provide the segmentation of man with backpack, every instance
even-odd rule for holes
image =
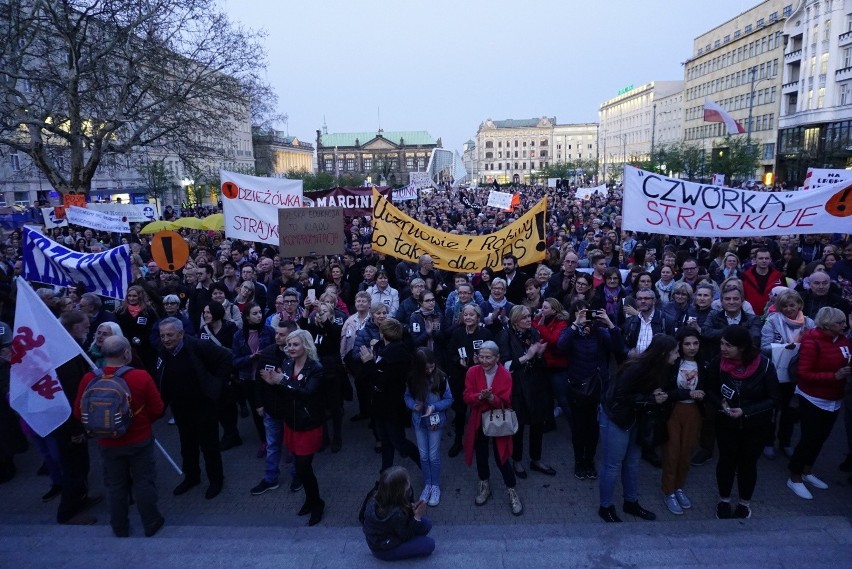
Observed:
[[[165,521],[157,506],[156,469],[152,423],[163,415],[164,405],[152,378],[147,371],[127,366],[132,359],[131,346],[126,337],[112,336],[103,341],[102,352],[105,362],[103,369],[87,373],[82,379],[74,407],[74,414],[81,422],[89,435],[97,438],[104,467],[105,482],[108,489],[111,526],[116,537],[128,537],[130,532],[128,515],[131,492],[142,520],[144,534],[148,537],[155,535]]]

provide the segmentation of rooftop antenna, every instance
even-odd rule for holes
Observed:
[[[325,115],[324,114],[323,121],[323,134],[327,136],[328,132]]]
[[[377,116],[378,128],[378,132],[380,133],[382,132],[381,123],[380,112],[380,108],[381,107],[377,106]]]

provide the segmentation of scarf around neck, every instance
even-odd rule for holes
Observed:
[[[721,360],[720,368],[723,372],[727,373],[736,379],[741,380],[751,376],[756,372],[761,361],[760,356],[757,356],[748,364],[743,367],[742,362],[723,357]]]

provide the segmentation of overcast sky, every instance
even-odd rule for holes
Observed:
[[[285,1],[281,0],[220,0],[231,17],[249,27],[267,30],[268,80],[278,94],[280,112],[289,114],[289,133],[313,144],[325,117],[329,132],[412,130],[427,130],[434,138],[441,137],[445,148],[460,150],[464,141],[474,138],[479,124],[487,118],[498,119],[556,116],[560,123],[597,122],[599,105],[627,85],[640,85],[653,80],[683,80],[682,62],[691,56],[694,38],[761,2],[754,0],[362,0]]]

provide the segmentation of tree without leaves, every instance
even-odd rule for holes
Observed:
[[[272,114],[276,99],[260,76],[266,63],[260,34],[232,24],[212,0],[0,0],[0,144],[28,155],[54,188],[62,192],[88,193],[97,170],[117,164],[117,159],[144,148],[177,155],[187,164],[210,164],[227,146],[237,120],[250,114],[256,125]]]

